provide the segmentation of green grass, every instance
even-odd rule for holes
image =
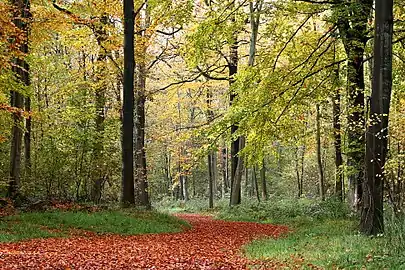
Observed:
[[[288,265],[297,265],[297,259],[303,258],[302,269],[309,268],[308,264],[315,265],[323,269],[405,269],[405,218],[396,219],[386,218],[386,232],[384,236],[374,237],[368,237],[360,234],[357,230],[359,221],[357,217],[350,212],[346,205],[334,200],[321,201],[304,199],[292,199],[288,200],[276,200],[263,203],[247,203],[231,208],[224,208],[218,213],[217,218],[228,220],[253,221],[266,223],[285,224],[291,228],[291,232],[283,237],[276,239],[268,238],[254,241],[243,248],[245,255],[252,259],[270,259],[289,263]],[[386,213],[386,217],[390,217],[391,213]]]
[[[52,211],[46,212],[22,213],[18,215],[6,217],[0,220],[0,242],[12,242],[26,239],[54,237],[64,237],[69,235],[69,230],[74,229],[89,231],[97,233],[107,233],[129,235],[153,233],[178,232],[189,226],[186,222],[172,216],[156,212],[138,212],[126,210],[127,211],[103,211],[91,213],[77,211],[79,212]]]
[[[247,257],[256,259],[271,258],[281,261],[287,261],[296,258],[302,257],[308,263],[327,269],[405,269],[405,264],[401,264],[401,259],[389,256],[389,249],[384,238],[380,237],[373,238],[364,236],[356,233],[356,229],[357,222],[351,220],[343,219],[332,220],[327,219],[325,220],[315,220],[303,222],[296,226],[295,231],[279,239],[264,239],[255,241],[244,247],[244,251]]]

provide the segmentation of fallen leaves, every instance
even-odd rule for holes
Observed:
[[[256,238],[266,236],[276,237],[288,230],[285,226],[244,222],[233,222],[214,220],[209,216],[191,215],[180,215],[194,227],[181,233],[163,234],[154,234],[134,236],[106,235],[101,236],[89,235],[70,238],[39,239],[14,243],[0,244],[0,269],[7,269],[248,269],[250,265],[254,265],[259,269],[279,269],[283,265],[276,262],[266,261],[265,264],[259,261],[251,261],[243,257],[240,251],[241,246]]]

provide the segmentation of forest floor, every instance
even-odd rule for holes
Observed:
[[[149,234],[126,236],[111,234],[104,235],[90,234],[65,238],[36,239],[9,243],[0,244],[0,269],[7,269],[142,269],[267,269],[302,268],[303,262],[298,260],[297,265],[286,265],[282,262],[250,260],[243,256],[241,250],[242,246],[255,239],[263,237],[278,237],[289,230],[286,226],[245,222],[237,222],[216,220],[209,216],[194,214],[178,215],[191,224],[192,228],[179,233]]]

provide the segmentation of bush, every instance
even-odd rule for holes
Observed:
[[[334,199],[329,199],[325,201],[305,199],[282,199],[277,201],[255,202],[244,202],[243,204],[228,208],[223,208],[220,212],[217,217],[221,219],[232,220],[254,221],[276,223],[288,223],[292,222],[296,219],[306,218],[313,219],[342,218],[349,217],[350,211],[346,204]]]

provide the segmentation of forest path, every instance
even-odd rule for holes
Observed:
[[[208,216],[192,214],[178,216],[191,224],[192,228],[180,233],[139,235],[133,236],[107,235],[84,237],[62,238],[38,239],[14,243],[0,244],[0,269],[140,269],[248,269],[249,265],[258,263],[262,265],[262,269],[278,269],[283,268],[281,264],[270,262],[262,263],[251,261],[243,257],[240,250],[241,246],[256,238],[266,236],[277,237],[288,230],[287,227],[247,222],[234,222],[215,220]]]

